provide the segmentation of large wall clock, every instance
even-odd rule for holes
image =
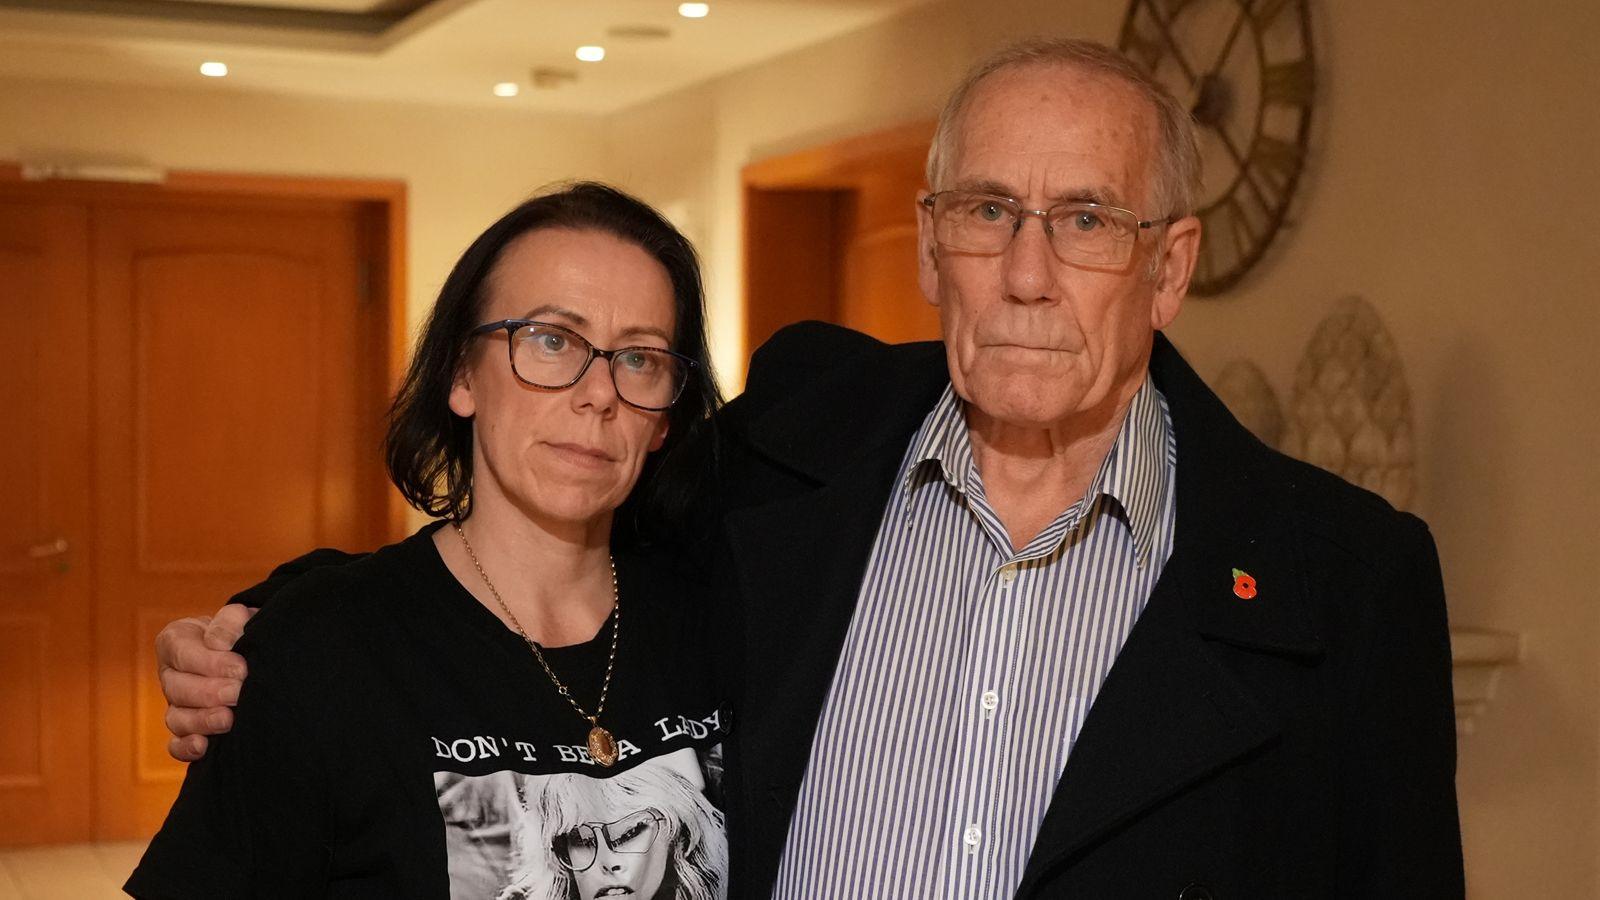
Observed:
[[[1237,283],[1261,258],[1282,227],[1304,167],[1315,96],[1315,71],[1308,0],[1132,0],[1121,32],[1119,47],[1188,104],[1199,127],[1206,186],[1197,213],[1205,228],[1191,290],[1195,295],[1216,295]]]

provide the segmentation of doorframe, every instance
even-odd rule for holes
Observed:
[[[407,186],[403,180],[266,175],[193,170],[169,170],[159,183],[142,183],[65,179],[34,180],[25,177],[22,165],[0,160],[0,188],[5,195],[61,201],[84,201],[203,198],[208,195],[257,200],[315,200],[356,203],[362,211],[363,242],[377,256],[370,296],[383,305],[385,334],[380,338],[385,350],[382,376],[391,393],[398,388],[408,363]],[[398,540],[410,531],[410,508],[398,491],[388,491],[384,515],[388,541]]]
[[[933,120],[919,120],[751,162],[741,170],[742,268],[742,307],[746,358],[780,326],[805,319],[838,320],[839,272],[834,268],[838,219],[858,191],[860,165],[886,155],[926,152],[938,124]]]

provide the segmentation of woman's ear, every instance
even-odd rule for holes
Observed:
[[[452,412],[463,418],[471,418],[475,413],[475,401],[468,378],[467,366],[463,365],[456,373],[448,399],[448,405]]]
[[[670,428],[670,421],[666,415],[662,415],[657,427],[656,433],[653,437],[648,447],[648,452],[652,453],[660,450],[664,443]]]

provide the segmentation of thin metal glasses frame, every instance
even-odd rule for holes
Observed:
[[[1140,231],[1162,225],[1169,225],[1179,220],[1177,216],[1146,220],[1139,219],[1137,213],[1127,209],[1089,201],[1074,201],[1057,204],[1047,209],[1029,209],[1015,198],[981,191],[947,190],[929,194],[920,200],[920,204],[928,209],[930,216],[934,216],[938,197],[946,196],[958,196],[997,201],[1015,210],[1016,219],[1012,224],[1012,236],[1019,232],[1024,221],[1030,217],[1038,218],[1047,236],[1053,236],[1055,231],[1051,221],[1057,211],[1069,208],[1097,210],[1123,214],[1130,218]],[[1135,241],[1127,243],[1127,251],[1121,259],[1103,263],[1107,265],[1119,265],[1127,262],[1137,238],[1135,231]],[[967,248],[954,248],[977,252]],[[1003,247],[993,252],[999,252]]]

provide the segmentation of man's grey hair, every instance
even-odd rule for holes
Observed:
[[[1033,39],[1007,46],[975,64],[950,96],[940,117],[927,160],[926,177],[930,190],[937,191],[946,187],[961,125],[972,91],[986,78],[1001,71],[1024,66],[1066,66],[1120,80],[1149,101],[1155,111],[1159,135],[1153,200],[1158,212],[1138,211],[1141,215],[1181,217],[1192,213],[1200,190],[1201,167],[1194,122],[1190,114],[1168,90],[1120,52],[1098,43],[1080,39]]]

